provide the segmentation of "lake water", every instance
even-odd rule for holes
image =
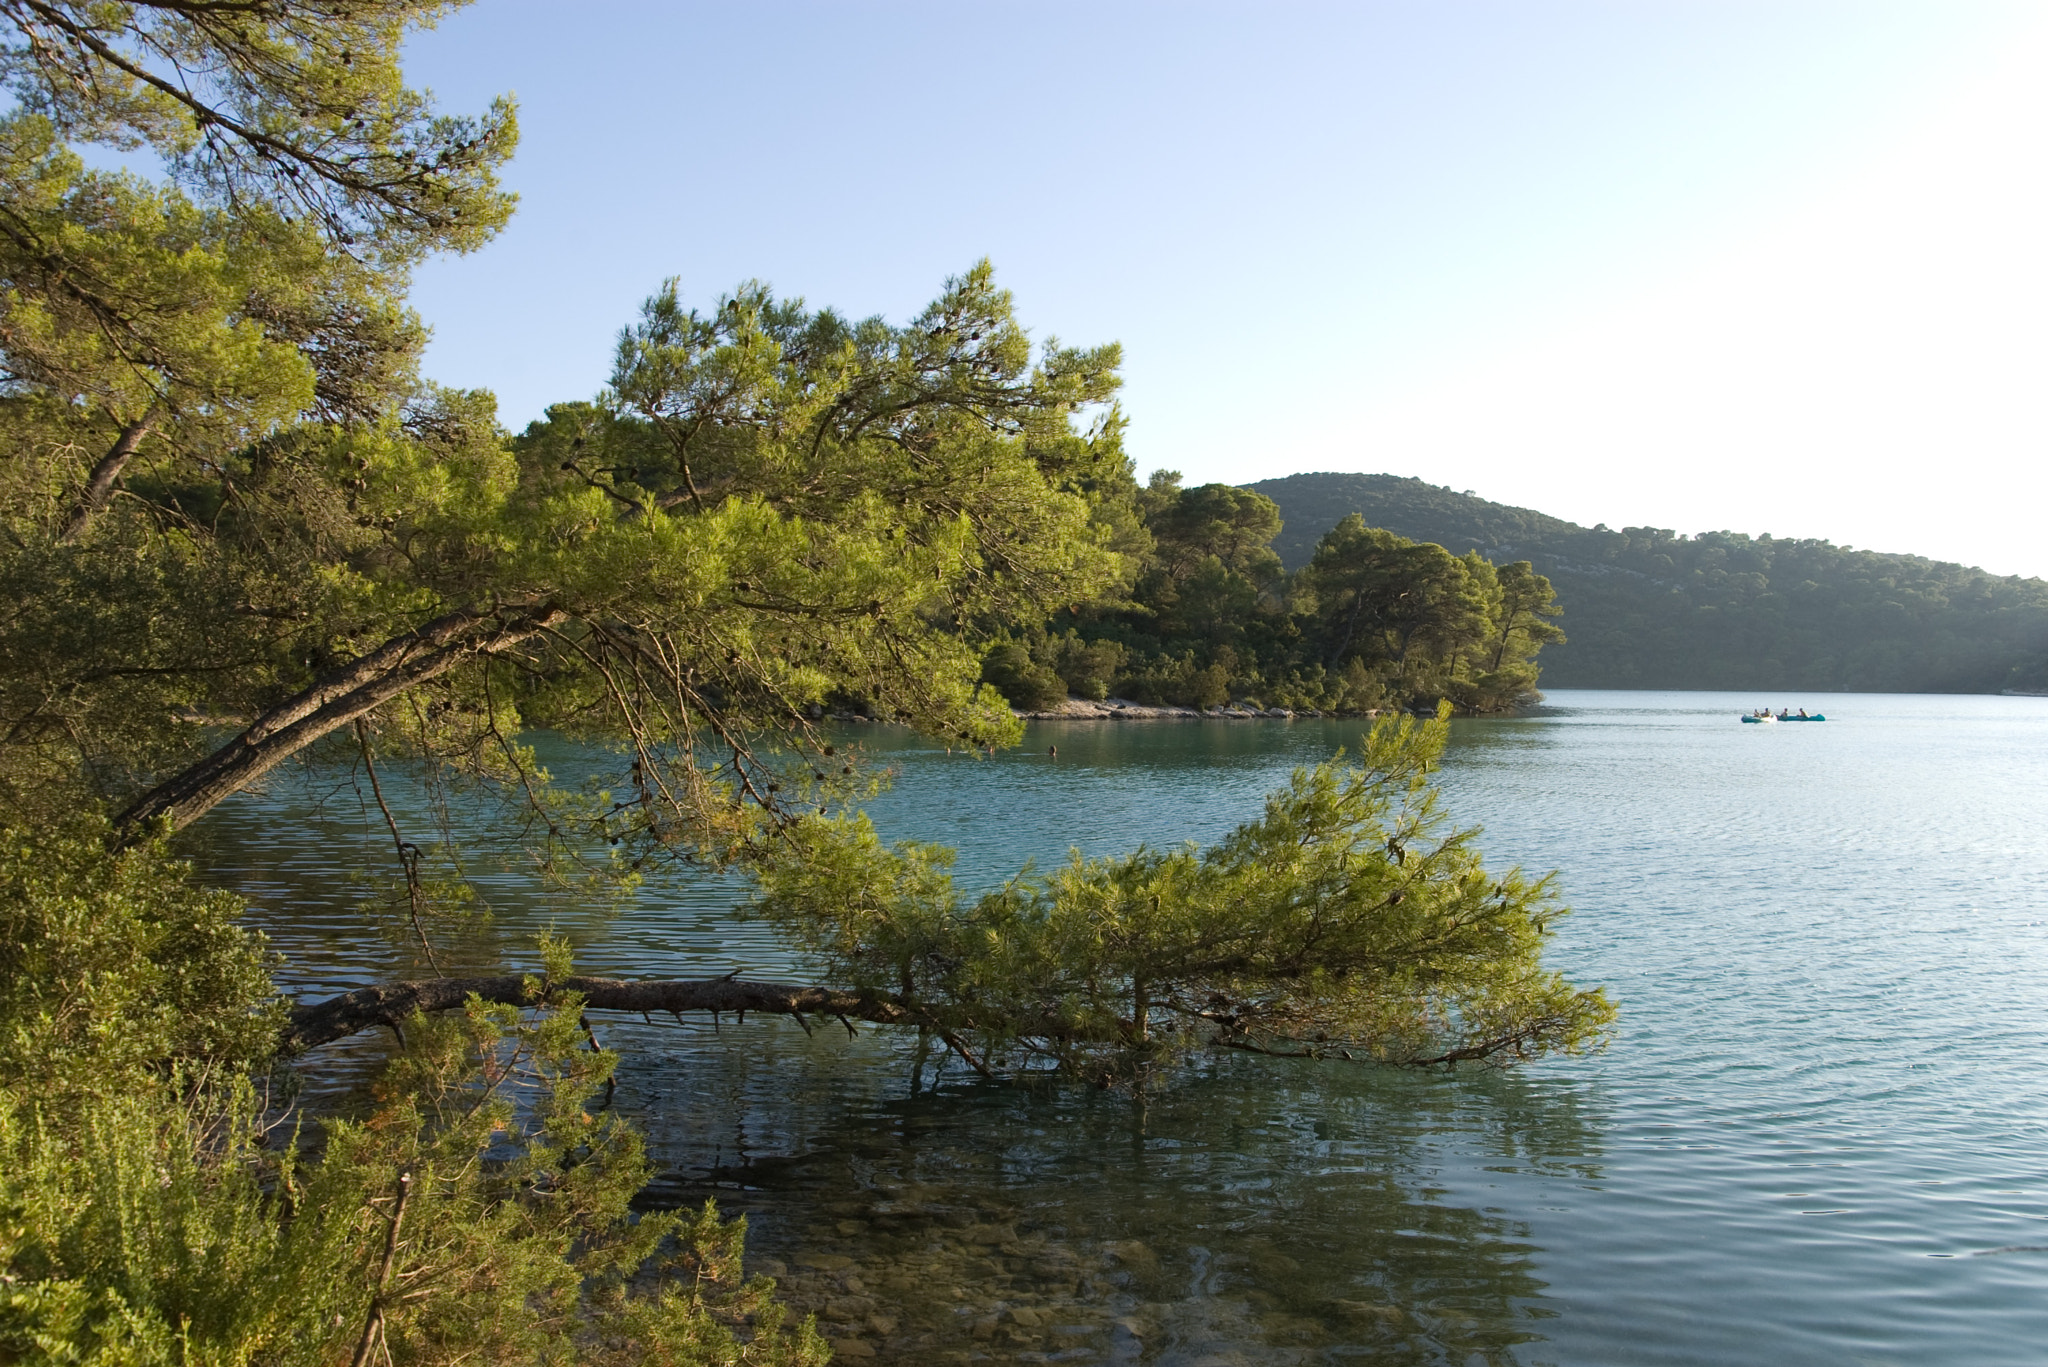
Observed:
[[[1490,864],[1556,871],[1570,905],[1550,957],[1581,984],[1605,984],[1622,1010],[1613,1047],[1592,1058],[1442,1074],[1240,1058],[1217,1060],[1148,1102],[1075,1088],[1019,1089],[913,1070],[904,1040],[775,1022],[600,1027],[629,1056],[617,1100],[649,1129],[661,1172],[652,1200],[717,1199],[751,1218],[750,1254],[823,1322],[845,1361],[1565,1364],[2039,1364],[2048,1349],[2048,699],[1560,691],[1526,716],[1458,722],[1444,782],[1455,817],[1482,826]],[[872,810],[885,833],[957,844],[963,882],[990,884],[1024,862],[1220,835],[1291,769],[1356,740],[1357,723],[1038,724],[1023,751],[978,760],[877,728],[856,737],[901,778]],[[246,890],[307,994],[414,970],[402,936],[370,928],[342,871],[390,857],[346,785],[316,804],[305,790],[237,800],[203,824],[194,849],[211,877]],[[467,962],[530,962],[520,945],[550,922],[575,938],[583,970],[652,975],[790,972],[789,958],[756,927],[734,921],[728,887],[653,890],[616,915],[546,896],[509,874],[483,879],[497,918],[451,951]],[[1737,714],[1767,700],[1827,712],[1822,725],[1740,726]],[[382,1041],[337,1048],[343,1079],[372,1064]]]

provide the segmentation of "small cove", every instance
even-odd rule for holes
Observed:
[[[1559,692],[1526,716],[1459,722],[1445,778],[1449,806],[1496,864],[1555,870],[1570,905],[1552,958],[1576,979],[1608,985],[1623,1013],[1608,1053],[1504,1073],[1411,1074],[1247,1059],[1219,1059],[1141,1109],[1120,1096],[913,1078],[905,1041],[769,1022],[600,1027],[628,1056],[618,1100],[648,1128],[660,1172],[653,1200],[718,1200],[752,1219],[751,1254],[823,1318],[844,1359],[1224,1363],[2028,1363],[2048,1333],[2048,1077],[2038,1064],[2048,973],[2048,700],[2025,698]],[[1291,768],[1357,739],[1358,722],[1036,723],[1024,749],[985,760],[872,727],[849,734],[902,775],[872,810],[884,833],[957,845],[962,882],[985,887],[1024,863],[1222,834]],[[216,812],[193,845],[208,878],[246,891],[304,994],[411,970],[403,941],[368,926],[344,870],[389,859],[351,796],[283,787]],[[729,885],[653,888],[617,915],[535,893],[511,876],[484,878],[496,923],[460,949],[472,962],[525,962],[532,931],[552,923],[576,940],[584,969],[641,975],[786,971],[789,957],[758,927],[732,921]],[[1766,701],[1827,711],[1821,727],[1740,727],[1735,717]],[[383,1045],[366,1039],[342,1051],[366,1069]]]

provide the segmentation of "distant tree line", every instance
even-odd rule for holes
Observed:
[[[1271,544],[1284,527],[1279,507],[1262,493],[1217,483],[1184,489],[1177,471],[1157,471],[1143,488],[1112,470],[1093,488],[1100,530],[1123,554],[1127,573],[1114,591],[1045,622],[1007,624],[985,656],[984,677],[1020,710],[1044,710],[1070,695],[1205,707],[1236,701],[1301,709],[1354,712],[1390,706],[1433,707],[1440,699],[1468,712],[1500,711],[1532,696],[1537,679],[1536,653],[1562,638],[1553,588],[1526,560],[1498,564],[1473,551],[1457,556],[1441,545],[1410,539],[1349,516],[1323,534],[1305,565],[1289,573]]]
[[[1608,581],[1574,587],[1574,602],[1586,601],[1588,650],[1562,672],[1567,679],[1636,686],[1805,688],[1834,691],[1969,692],[2048,687],[2048,584],[1915,557],[1856,550],[1816,540],[1791,540],[1718,531],[1681,538],[1668,529],[1640,528],[1590,532],[1588,539],[1615,572]]]
[[[1274,546],[1285,564],[1305,565],[1314,557],[1317,536],[1352,514],[1400,534],[1495,560],[1525,559],[1554,584],[1570,611],[1570,641],[1545,655],[1545,680],[1550,686],[1932,692],[1976,692],[2048,688],[2048,582],[1907,555],[1856,549],[1823,541],[1717,531],[1688,536],[1652,527],[1588,528],[1527,509],[1504,506],[1414,479],[1383,475],[1322,473],[1260,482],[1250,488],[1275,500],[1287,524]]]

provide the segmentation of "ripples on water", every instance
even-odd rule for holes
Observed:
[[[1233,1057],[1147,1105],[1075,1089],[1004,1089],[914,1070],[904,1041],[768,1023],[609,1028],[628,1056],[619,1097],[647,1126],[661,1170],[653,1200],[711,1196],[752,1218],[751,1252],[841,1343],[841,1359],[1224,1363],[2040,1363],[2048,1349],[2048,1082],[2040,1056],[2048,983],[2048,699],[1802,695],[1825,725],[1751,727],[1735,717],[1763,699],[1721,694],[1562,692],[1526,717],[1458,723],[1445,782],[1455,815],[1486,826],[1490,861],[1557,871],[1570,904],[1552,959],[1582,983],[1605,983],[1623,1008],[1615,1046],[1599,1057],[1495,1073],[1420,1076]],[[985,885],[1034,860],[1219,836],[1291,769],[1357,737],[1353,724],[1038,725],[1024,751],[978,760],[883,731],[857,738],[903,777],[872,810],[885,833],[958,845],[962,881]],[[367,926],[343,869],[382,869],[389,849],[345,790],[315,807],[302,791],[237,801],[203,824],[194,851],[211,877],[246,891],[307,995],[415,970],[402,938]],[[732,921],[730,886],[653,890],[619,916],[535,896],[523,878],[487,878],[496,922],[456,949],[469,963],[523,962],[532,931],[551,922],[574,937],[583,969],[642,974],[789,971],[788,957],[757,928]],[[379,1041],[337,1048],[343,1082],[375,1063]]]

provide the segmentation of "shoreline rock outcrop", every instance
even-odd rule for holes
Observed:
[[[1035,710],[1012,709],[1019,719],[1035,721],[1246,720],[1291,720],[1297,718],[1356,717],[1372,718],[1380,714],[1379,708],[1358,712],[1327,712],[1311,709],[1261,708],[1245,703],[1230,703],[1202,709],[1170,704],[1146,704],[1119,698],[1096,700],[1071,696],[1054,708]],[[813,719],[850,723],[871,723],[887,720],[844,710],[818,711]]]
[[[1319,717],[1327,714],[1314,711],[1295,711],[1279,707],[1263,709],[1246,704],[1226,704],[1204,709],[1167,704],[1151,705],[1118,698],[1095,700],[1071,696],[1055,708],[1029,711],[1017,709],[1016,716],[1028,720],[1100,720],[1121,721],[1144,720],[1243,720],[1266,719],[1290,720],[1296,717]]]

